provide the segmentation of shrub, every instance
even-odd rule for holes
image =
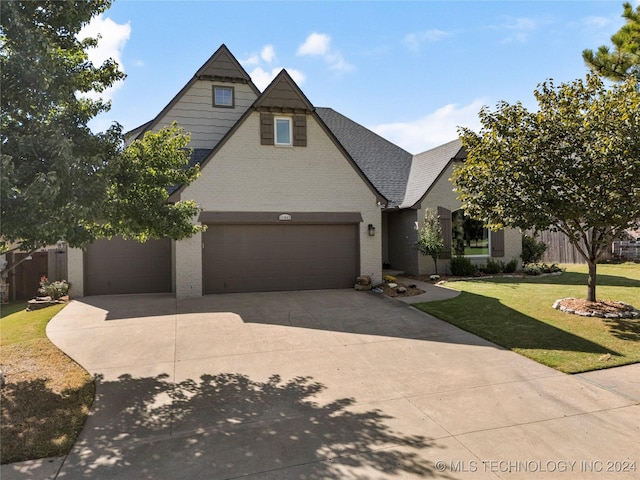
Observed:
[[[524,272],[528,275],[536,276],[541,274],[542,272],[539,265],[534,263],[529,263],[524,266]]]
[[[52,298],[52,300],[57,300],[62,297],[67,295],[70,287],[69,283],[65,280],[50,282],[46,276],[42,276],[40,282],[40,287],[37,291],[43,296],[48,296]]]
[[[477,268],[468,258],[461,256],[457,256],[452,258],[450,264],[452,275],[457,276],[473,276],[477,272]]]
[[[543,273],[547,274],[554,273],[563,272],[564,270],[556,264],[549,265],[544,263],[533,263],[529,264],[524,267],[524,272],[529,275],[539,275]]]
[[[514,273],[517,269],[518,265],[518,261],[515,257],[511,260],[503,265],[503,272],[506,273]]]
[[[501,273],[503,270],[503,266],[502,262],[496,261],[492,259],[488,259],[485,267],[481,268],[481,270],[485,273],[490,275],[495,274]]]
[[[536,264],[540,261],[546,250],[548,246],[543,242],[539,242],[533,237],[523,235],[522,240],[522,251],[521,255],[520,255],[524,265],[527,265],[531,263]]]

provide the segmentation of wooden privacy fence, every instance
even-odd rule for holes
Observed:
[[[560,232],[544,231],[538,233],[537,240],[543,242],[547,245],[547,249],[541,260],[543,263],[572,263],[585,264],[586,262],[575,247],[569,241],[566,235]],[[610,247],[601,260],[610,260],[617,257],[613,254],[613,249]],[[531,231],[526,234],[531,235]]]

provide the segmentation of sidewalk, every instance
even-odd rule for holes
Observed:
[[[398,300],[410,305],[416,303],[428,302],[432,301],[447,300],[455,297],[459,295],[460,291],[444,286],[438,286],[429,282],[425,282],[402,276],[397,276],[397,281],[406,285],[413,284],[426,292],[420,295],[404,297],[394,297],[394,299]]]

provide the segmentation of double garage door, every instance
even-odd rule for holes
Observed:
[[[107,240],[97,240],[87,248],[85,256],[85,295],[92,295],[151,293],[160,293],[171,292],[172,288],[171,259],[171,244],[169,239],[151,240],[144,243],[118,238]]]
[[[203,290],[205,294],[222,293],[323,289],[336,288],[351,288],[359,271],[359,232],[357,224],[211,224],[203,235]]]
[[[359,230],[356,224],[212,224],[203,235],[203,294],[222,293],[351,288],[359,271]],[[95,295],[172,292],[171,240],[153,240],[143,243],[115,238],[110,240],[99,240],[89,246],[85,255],[85,295]]]

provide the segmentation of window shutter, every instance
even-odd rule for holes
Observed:
[[[440,221],[440,225],[442,230],[444,243],[444,249],[439,258],[446,259],[451,259],[452,239],[452,226],[451,211],[443,207],[438,206],[437,211],[438,216]]]
[[[491,241],[491,257],[504,257],[505,252],[504,239],[504,230],[500,230],[496,231],[490,231]]]
[[[273,114],[269,113],[260,113],[260,131],[261,145],[274,145],[274,118]]]
[[[306,115],[295,115],[293,121],[293,145],[296,146],[307,147],[307,138]]]

